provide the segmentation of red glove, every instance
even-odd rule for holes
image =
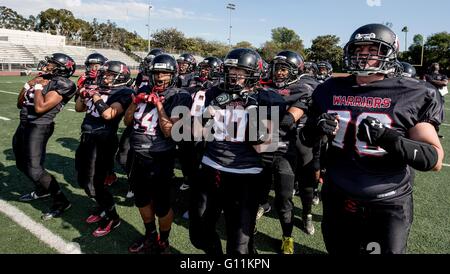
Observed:
[[[80,89],[83,87],[85,82],[87,78],[86,75],[82,74],[84,75],[80,76],[77,82],[77,88]]]
[[[158,96],[158,94],[154,92],[152,92],[149,96],[149,97],[147,101],[152,104],[155,105],[157,105],[157,103],[163,103],[164,101],[164,97],[162,96]]]
[[[92,79],[96,79],[98,74],[98,71],[96,70],[91,70],[89,73],[89,77]]]
[[[142,103],[146,103],[148,99],[149,95],[148,95],[145,93],[140,93],[135,96],[133,96],[133,103],[137,105],[138,104]]]
[[[86,99],[90,97],[89,94],[89,93],[86,89],[82,88],[84,89],[81,89],[79,93],[81,98],[84,99]]]

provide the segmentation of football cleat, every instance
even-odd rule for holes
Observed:
[[[294,241],[293,237],[287,237],[283,236],[282,238],[282,242],[281,251],[283,254],[293,254],[294,252]]]
[[[91,224],[99,222],[105,217],[106,213],[104,210],[97,209],[97,210],[86,219],[86,223]]]
[[[269,212],[271,211],[271,207],[270,205],[266,203],[266,204],[259,206],[256,217],[256,220],[259,220],[264,214]]]
[[[131,245],[127,250],[131,253],[156,253],[157,247],[159,240],[159,235],[155,233],[149,236],[144,236],[140,238]]]
[[[107,235],[114,229],[118,227],[121,223],[121,222],[120,218],[115,219],[111,219],[107,217],[104,217],[100,222],[100,226],[91,234],[95,237],[102,237]]]
[[[56,203],[51,207],[50,211],[42,215],[41,218],[43,220],[49,220],[51,219],[60,217],[63,213],[63,212],[67,210],[71,207],[71,203],[67,201],[65,202],[60,203]]]
[[[305,216],[303,216],[303,221],[305,232],[309,235],[314,235],[315,231],[314,225],[312,219],[312,214],[308,214]]]
[[[191,187],[189,186],[191,185],[184,183],[180,186],[180,190],[183,191],[187,190]]]
[[[112,173],[106,177],[104,183],[106,186],[110,186],[116,182],[117,182],[118,178],[114,172]]]
[[[32,192],[27,194],[25,194],[19,197],[19,201],[23,202],[27,202],[36,200],[45,198],[50,196],[50,193],[41,193],[43,194],[38,193],[35,191]]]

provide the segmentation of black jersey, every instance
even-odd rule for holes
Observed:
[[[137,91],[145,86],[150,85],[149,77],[141,72],[137,75],[133,86]]]
[[[394,160],[397,159],[379,147],[372,147],[356,138],[356,131],[360,123],[365,117],[370,116],[377,118],[386,126],[395,129],[404,136],[408,137],[408,130],[421,122],[427,122],[437,125],[441,123],[437,114],[442,110],[437,98],[437,90],[432,86],[422,81],[410,78],[390,78],[365,85],[357,85],[355,76],[350,76],[345,78],[334,78],[330,79],[316,89],[312,97],[311,116],[316,117],[322,113],[337,113],[340,117],[338,134],[332,140],[327,157],[327,173],[330,181],[355,198],[370,199],[380,199],[405,194],[399,192],[412,190],[404,186],[411,183],[411,172],[405,164]]]
[[[98,112],[95,106],[92,98],[86,98],[84,102],[87,108],[85,117],[81,126],[82,132],[94,133],[98,131],[104,131],[117,132],[118,127],[121,120],[126,110],[131,103],[131,95],[134,91],[130,88],[126,87],[118,87],[110,90],[104,89],[99,92],[102,99],[106,104],[110,106],[115,103],[120,103],[124,111],[119,115],[117,115],[114,119],[108,120],[103,119]]]
[[[443,87],[444,86],[439,86],[435,85],[432,81],[443,81],[448,80],[448,77],[445,75],[438,73],[432,72],[434,73],[432,73],[425,75],[425,78],[427,82],[429,82],[434,85],[439,89]]]
[[[195,73],[194,72],[190,73],[181,75],[178,76],[178,81],[177,86],[178,88],[182,88],[189,87],[189,83],[194,79],[195,75]]]
[[[70,99],[75,95],[76,91],[76,84],[69,79],[58,76],[54,76],[50,81],[44,88],[42,92],[44,96],[51,91],[55,91],[63,97],[62,101],[56,105],[56,106],[45,113],[40,114],[36,113],[34,103],[34,88],[32,87],[25,91],[24,104],[20,112],[20,120],[23,122],[28,122],[36,124],[49,124],[53,122],[56,116]]]
[[[264,89],[259,89],[248,98],[237,96],[225,104],[220,106],[220,110],[217,110],[213,118],[213,124],[214,138],[211,142],[207,142],[206,149],[202,162],[207,165],[216,169],[228,172],[235,173],[257,174],[262,171],[262,164],[261,157],[255,150],[252,143],[248,139],[249,115],[249,108],[259,107],[263,106],[267,107],[267,117],[258,117],[258,120],[271,120],[271,110],[275,107],[275,111],[284,111],[286,107],[285,103],[281,96],[273,92],[268,91]],[[206,92],[206,101],[205,106],[216,105],[217,98],[220,98],[225,92],[219,85]],[[233,136],[226,130],[233,126],[234,132]]]
[[[150,156],[150,152],[160,152],[174,149],[176,144],[171,137],[165,137],[159,125],[159,120],[157,108],[152,104],[144,103],[140,103],[137,108],[134,114],[133,129],[130,139],[131,146],[135,152],[145,156]],[[164,109],[168,117],[170,118],[175,107],[182,106],[190,108],[192,101],[191,97],[187,91],[176,88],[171,88],[159,94],[165,98]],[[150,91],[147,85],[146,87],[138,91],[138,93],[149,93]]]

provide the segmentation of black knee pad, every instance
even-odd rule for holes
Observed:
[[[165,217],[169,212],[171,208],[169,200],[157,200],[159,201],[155,201],[154,204],[155,215],[159,218]]]
[[[139,190],[135,189],[134,192],[135,196],[134,197],[135,206],[138,208],[142,208],[148,206],[151,202],[151,198],[149,194],[147,193],[141,193]]]

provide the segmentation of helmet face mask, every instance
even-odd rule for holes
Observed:
[[[162,90],[172,87],[177,83],[178,77],[178,66],[176,60],[171,56],[166,54],[162,54],[155,57],[150,64],[149,69],[150,86],[163,88]],[[167,74],[170,74],[170,79],[167,79]]]
[[[195,58],[192,54],[184,53],[185,54],[181,54],[180,56],[176,61],[178,64],[179,70],[179,74],[186,74],[194,72],[196,70],[196,66],[197,64]]]
[[[258,53],[252,49],[238,48],[229,52],[225,58],[224,65],[224,87],[227,92],[234,93],[239,93],[247,89],[254,88],[261,78],[263,66],[262,63],[262,59]]]
[[[344,67],[349,73],[361,76],[367,76],[375,74],[383,74],[387,75],[395,72],[397,55],[399,47],[398,37],[394,32],[384,25],[378,24],[371,24],[360,27],[353,33],[349,41],[344,48]]]
[[[270,77],[277,87],[281,88],[292,84],[298,81],[300,74],[303,72],[305,65],[303,58],[301,55],[293,51],[286,50],[278,53],[273,59],[270,64]]]
[[[325,61],[322,61],[317,64],[318,70],[316,78],[319,80],[325,80],[332,76],[333,70],[333,68],[331,64]]]
[[[37,68],[38,70],[50,75],[57,76],[68,78],[73,75],[76,69],[76,65],[74,60],[69,56],[65,54],[61,53],[53,53],[52,55],[44,57],[46,58],[40,61]]]
[[[100,67],[103,66],[108,59],[101,54],[99,53],[93,53],[89,55],[88,55],[85,61],[85,66],[86,72],[95,71],[99,70]]]
[[[98,79],[100,86],[104,88],[111,88],[125,86],[129,84],[131,80],[131,76],[129,68],[127,67],[125,63],[118,61],[107,61],[99,70],[100,73]]]
[[[279,88],[287,86],[297,81],[298,79],[299,73],[298,68],[294,68],[291,64],[282,59],[274,59],[272,62],[272,80],[275,84]]]
[[[205,81],[208,80],[212,81],[220,79],[220,78],[222,74],[222,69],[223,63],[219,58],[213,57],[208,57],[198,64],[198,66],[197,73],[199,77]]]

